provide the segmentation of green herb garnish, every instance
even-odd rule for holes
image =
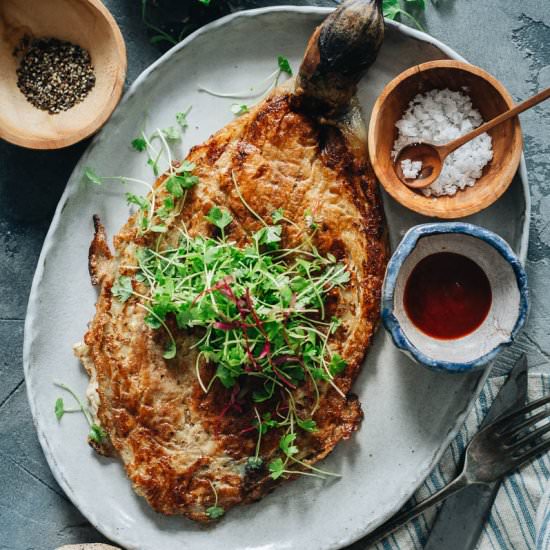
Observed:
[[[57,420],[59,421],[66,413],[81,412],[84,416],[88,424],[89,428],[88,438],[98,444],[104,443],[103,442],[107,436],[105,431],[98,424],[93,421],[92,416],[89,410],[78,397],[74,391],[66,385],[61,383],[55,383],[55,385],[61,388],[70,394],[77,404],[78,408],[66,409],[62,398],[60,397],[56,399],[54,409]]]
[[[205,510],[206,514],[209,518],[214,520],[220,518],[224,515],[225,511],[223,507],[218,506],[218,494],[213,483],[209,480],[208,480],[213,491],[215,497],[215,501],[214,505],[209,507]]]
[[[145,139],[141,137],[139,137],[132,140],[131,144],[132,148],[139,152],[143,152],[147,147],[147,144]]]
[[[56,400],[54,410],[55,410],[55,414],[58,421],[62,418],[65,413],[64,402],[62,398],[61,397]]]
[[[287,73],[288,75],[292,76],[293,73],[288,59],[286,57],[279,55],[278,58],[278,66],[281,72]]]
[[[278,56],[277,61],[277,68],[262,81],[246,90],[231,92],[222,92],[212,90],[203,86],[198,87],[199,90],[213,96],[223,98],[252,98],[265,95],[277,85],[282,74],[292,75],[292,71],[288,59],[283,56]],[[241,104],[232,107],[232,112],[239,115],[248,112],[248,108],[245,104]]]
[[[232,113],[237,116],[240,116],[249,112],[249,107],[245,104],[233,104],[231,108]]]

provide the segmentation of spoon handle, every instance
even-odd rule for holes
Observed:
[[[518,104],[511,109],[506,111],[480,126],[472,131],[449,143],[440,147],[443,158],[466,143],[478,136],[486,132],[505,121],[537,105],[550,97],[550,88],[547,88],[528,99]]]

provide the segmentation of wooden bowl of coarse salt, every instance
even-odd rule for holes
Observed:
[[[436,144],[447,143],[514,106],[513,99],[501,83],[485,71],[467,63],[451,60],[437,60],[413,67],[400,74],[386,86],[374,105],[369,126],[368,144],[370,157],[377,177],[387,192],[400,203],[410,209],[427,216],[449,219],[456,219],[476,213],[488,207],[504,193],[511,183],[520,163],[522,151],[522,137],[520,123],[517,117],[503,123],[459,149],[446,160],[442,174],[428,189],[413,190],[402,183],[396,174],[393,163],[395,152],[407,144],[422,141]]]
[[[0,138],[21,146],[36,149],[55,149],[71,145],[95,133],[110,117],[122,94],[127,65],[125,44],[120,30],[112,16],[100,0],[0,0],[0,106]]]

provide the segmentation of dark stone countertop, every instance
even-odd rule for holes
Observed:
[[[23,325],[30,286],[40,250],[56,205],[74,165],[86,147],[85,142],[60,151],[50,152],[29,151],[0,142],[0,316],[0,516],[0,550],[51,550],[63,544],[104,540],[71,504],[53,479],[38,443],[26,398],[22,364]],[[450,45],[472,62],[484,68],[502,80],[517,100],[550,85],[550,13],[547,0],[483,0],[428,0],[426,15],[422,21],[429,33]],[[531,367],[546,369],[550,355],[550,276],[550,103],[522,115],[526,156],[533,201],[530,250],[527,265],[532,295],[532,308],[529,324],[515,347],[527,352]],[[107,0],[106,4],[111,9],[121,28],[127,43],[129,62],[127,82],[132,82],[140,72],[159,56],[159,50],[150,44],[141,20],[139,0]],[[232,4],[243,8],[283,3],[274,1],[233,0]],[[329,0],[317,2],[305,0],[285,3],[333,5]]]

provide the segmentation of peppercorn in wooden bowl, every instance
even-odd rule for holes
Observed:
[[[0,85],[0,138],[21,146],[36,149],[55,149],[69,146],[95,133],[109,118],[121,97],[127,66],[125,45],[121,32],[111,14],[99,0],[1,0],[0,5]]]

